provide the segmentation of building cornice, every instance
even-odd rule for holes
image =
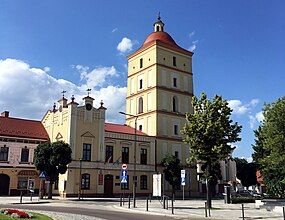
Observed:
[[[156,65],[157,66],[158,66],[170,69],[176,71],[181,72],[185,74],[191,75],[192,77],[193,73],[191,72],[189,72],[184,70],[180,70],[180,69],[165,65],[166,64],[157,63],[157,62],[155,63],[150,65],[146,67],[141,69],[134,73],[130,75],[128,75],[128,78],[136,75],[139,74],[147,69],[152,67]]]
[[[186,120],[186,114],[181,113],[177,112],[171,112],[164,110],[155,110],[151,111],[138,114],[137,116],[139,117],[149,115],[156,113],[158,113],[172,116],[185,118]],[[136,118],[133,116],[129,116],[131,117],[126,118],[126,120],[130,120]]]

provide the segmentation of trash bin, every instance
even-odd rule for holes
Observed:
[[[224,186],[224,195],[223,193],[224,197],[224,200],[225,204],[230,204],[231,202],[231,187],[229,186]]]

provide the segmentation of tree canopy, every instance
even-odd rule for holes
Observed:
[[[256,169],[257,167],[255,163],[247,163],[249,162],[245,159],[236,157],[234,159],[236,163],[237,172],[236,175],[239,180],[240,180],[242,185],[246,187],[247,187],[258,184],[257,183],[256,174]]]
[[[34,161],[36,168],[41,172],[45,172],[47,178],[48,177],[50,181],[50,186],[58,179],[58,175],[60,174],[64,174],[65,173],[67,169],[67,165],[71,162],[72,158],[71,157],[72,151],[69,145],[69,144],[66,143],[62,141],[58,141],[51,144],[47,142],[44,143],[37,146],[35,150]],[[52,188],[53,187],[49,187],[49,198],[51,198]]]
[[[264,119],[262,124],[255,132],[255,143],[253,146],[254,153],[253,154],[253,160],[257,162],[264,178],[264,181],[267,187],[267,191],[269,195],[274,196],[281,197],[285,198],[285,163],[284,165],[285,157],[285,96],[270,104],[266,104],[263,110]]]
[[[181,182],[181,172],[182,166],[180,165],[180,161],[176,156],[172,155],[166,155],[165,159],[164,157],[161,163],[165,168],[163,172],[165,176],[165,180],[172,186],[172,192],[174,195],[175,191],[175,188],[179,186]]]
[[[230,118],[232,110],[230,108],[227,101],[222,99],[222,97],[217,95],[212,100],[208,100],[206,94],[202,92],[200,100],[195,95],[192,99],[193,109],[193,113],[187,114],[186,119],[187,121],[182,132],[185,136],[184,141],[189,144],[190,156],[188,159],[189,164],[196,161],[205,163],[207,167],[204,173],[204,177],[208,179],[208,184],[213,185],[216,178],[217,180],[217,172],[214,172],[213,166],[218,164],[218,162],[227,158],[232,152],[234,148],[230,144],[241,140],[239,134],[241,131],[241,127],[236,122],[234,123]],[[207,203],[211,203],[210,198]],[[211,193],[209,191],[208,196],[209,197]]]

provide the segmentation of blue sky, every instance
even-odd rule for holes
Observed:
[[[1,0],[0,8],[0,110],[11,110],[11,116],[41,119],[44,113],[59,97],[62,89],[67,90],[69,97],[75,93],[79,101],[87,87],[92,87],[97,105],[102,98],[108,108],[108,120],[123,122],[123,118],[116,113],[118,109],[124,110],[124,104],[126,81],[126,55],[140,46],[151,31],[159,10],[165,25],[165,29],[181,47],[194,50],[193,62],[194,90],[197,96],[204,90],[210,98],[217,93],[230,101],[234,110],[232,118],[243,125],[242,141],[236,144],[235,156],[250,157],[253,140],[253,129],[256,129],[261,118],[260,112],[264,103],[273,101],[285,94],[285,1],[270,1],[255,0],[231,1],[226,0],[214,1],[90,1],[35,1],[29,0],[25,1]],[[118,50],[118,44],[124,40]]]

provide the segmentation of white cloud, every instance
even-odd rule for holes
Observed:
[[[194,51],[196,50],[198,42],[200,41],[196,40],[194,41],[192,41],[192,45],[190,46],[188,50],[193,52]]]
[[[256,113],[255,118],[256,118],[258,122],[262,122],[264,120],[264,116],[262,111],[259,111],[261,112]]]
[[[228,101],[229,105],[229,107],[234,111],[231,113],[238,115],[242,115],[249,112],[252,109],[259,103],[259,100],[257,99],[253,99],[248,103],[244,104],[239,100],[230,100]]]
[[[49,72],[51,70],[50,67],[44,67],[44,69],[42,69],[46,72]]]
[[[86,82],[86,86],[89,88],[93,88],[97,86],[101,86],[105,85],[106,80],[109,76],[116,77],[118,76],[118,74],[114,66],[108,67],[97,67],[90,71],[89,72],[89,67],[84,66],[80,65],[76,65],[75,68],[79,71],[81,78],[81,80],[85,80]]]
[[[92,90],[91,95],[95,98],[94,105],[99,106],[100,99],[104,100],[105,105],[108,109],[106,113],[107,115],[107,120],[115,122],[123,122],[123,117],[118,114],[118,111],[124,111],[125,107],[126,87],[110,86],[97,88],[101,84],[100,80],[106,81],[108,77],[112,77],[116,75],[117,71],[114,67],[100,67],[88,72],[89,68],[79,65],[74,68],[84,72],[83,76],[86,83],[78,85],[63,79],[57,79],[48,74],[44,69],[30,67],[30,65],[20,60],[11,59],[0,60],[0,111],[6,110],[11,111],[11,117],[21,117],[35,119],[41,119],[44,115],[46,111],[52,107],[53,103],[57,101],[61,96],[61,91],[65,90],[67,91],[66,98],[70,97],[71,95],[75,95],[76,101],[82,104],[82,99],[86,94],[86,89],[91,88]],[[90,78],[95,77],[95,79]]]
[[[131,51],[134,45],[135,43],[136,45],[136,41],[133,41],[125,37],[124,37],[118,45],[117,48],[117,50],[121,52],[122,53],[128,52]]]
[[[189,33],[189,38],[192,38],[195,34],[195,30]]]
[[[112,31],[112,33],[116,32],[118,29],[119,28],[114,28]]]
[[[250,128],[253,129],[256,123],[256,118],[254,116],[250,115],[249,116],[249,120]]]

